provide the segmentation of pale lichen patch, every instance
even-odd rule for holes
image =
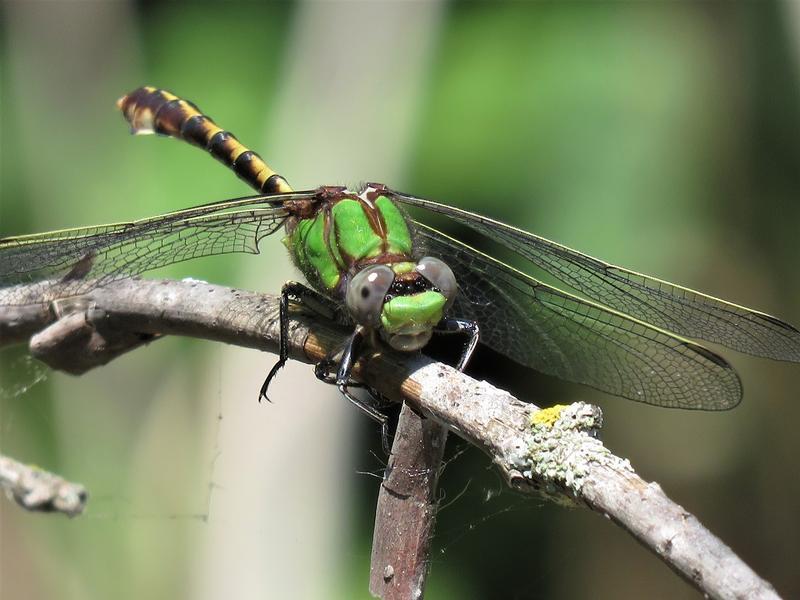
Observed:
[[[574,498],[579,496],[584,482],[595,466],[613,461],[614,457],[598,438],[598,432],[603,423],[600,408],[581,402],[566,406],[560,405],[538,411],[531,415],[529,434],[525,437],[524,444],[512,459],[524,476],[539,484],[548,495],[563,503],[569,503],[563,492]]]

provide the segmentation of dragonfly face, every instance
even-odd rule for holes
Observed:
[[[307,279],[319,292],[344,302],[350,316],[355,323],[374,330],[394,349],[405,351],[419,350],[430,340],[434,328],[454,301],[457,288],[452,270],[439,259],[427,256],[415,262],[412,238],[406,218],[391,199],[385,186],[371,183],[360,194],[338,187],[323,187],[317,191],[314,210],[288,220],[286,244],[296,263]]]
[[[406,262],[389,265],[382,264],[372,265],[361,270],[348,281],[346,295],[346,306],[353,320],[362,325],[376,329],[384,340],[394,349],[402,351],[413,351],[424,347],[430,339],[434,328],[442,319],[454,300],[457,289],[455,278],[449,267],[440,260],[432,257],[424,257],[417,263]]]

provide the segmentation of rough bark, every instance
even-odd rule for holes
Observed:
[[[692,515],[669,499],[658,485],[641,480],[628,461],[612,454],[597,437],[603,420],[599,408],[584,403],[541,409],[485,382],[477,381],[452,368],[419,355],[403,355],[381,349],[361,360],[354,375],[392,400],[403,401],[417,413],[465,439],[487,454],[512,488],[520,492],[545,496],[557,502],[590,508],[620,526],[704,594],[714,598],[777,598],[776,592]],[[161,281],[130,279],[99,289],[66,310],[0,308],[0,345],[21,340],[37,331],[35,351],[42,360],[68,370],[72,364],[79,370],[102,364],[129,348],[160,335],[185,335],[275,352],[278,338],[277,300],[273,297],[192,281]],[[300,314],[290,326],[290,353],[293,358],[312,363],[322,359],[347,333],[342,329]],[[414,559],[383,561],[383,570],[372,574],[384,580],[378,587],[388,597],[387,586],[407,563],[416,575],[424,565]],[[408,496],[403,519],[420,512],[434,497]],[[403,491],[403,480],[411,472],[396,468],[389,473],[387,490]],[[424,465],[436,456],[422,450],[418,463]],[[426,487],[432,495],[436,473],[428,473]],[[81,352],[81,338],[87,355],[78,357]],[[57,323],[62,319],[72,319],[67,325]],[[113,336],[106,347],[102,341]],[[425,418],[417,422],[424,428]]]

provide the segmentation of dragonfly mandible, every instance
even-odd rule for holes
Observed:
[[[118,279],[197,257],[239,252],[258,254],[261,239],[284,229],[284,244],[311,287],[291,282],[283,286],[280,305],[281,339],[279,358],[260,390],[265,396],[268,384],[288,358],[287,334],[290,301],[317,300],[330,305],[354,329],[344,346],[316,368],[317,377],[336,383],[340,390],[380,422],[383,414],[353,398],[348,391],[351,371],[365,342],[388,345],[402,352],[422,349],[435,332],[467,334],[459,366],[463,369],[478,341],[526,367],[629,399],[658,406],[687,409],[722,410],[736,406],[743,396],[739,375],[724,358],[688,338],[704,339],[747,354],[800,363],[800,331],[778,318],[677,285],[615,266],[525,231],[478,214],[372,184],[354,192],[335,185],[297,192],[260,158],[191,103],[163,90],[142,86],[117,101],[134,134],[153,133],[178,138],[208,151],[260,193],[255,196],[220,201],[137,221],[0,239],[0,306],[42,301],[25,283],[58,281],[61,296],[79,295]],[[440,214],[485,236],[574,289],[577,294],[561,290],[406,215],[407,207]]]

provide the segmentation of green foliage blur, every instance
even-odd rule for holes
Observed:
[[[434,2],[162,3],[6,1],[2,6],[0,70],[0,236],[132,219],[250,192],[235,176],[195,149],[171,140],[129,137],[113,101],[144,83],[161,86],[193,101],[262,156],[298,188],[373,181],[496,217],[613,262],[800,322],[797,231],[800,209],[800,4],[774,2]],[[24,347],[0,350],[0,452],[85,483],[91,494],[88,513],[78,519],[26,514],[8,501],[0,502],[0,598],[64,598],[366,598],[374,501],[384,458],[375,427],[300,366],[282,373],[272,405],[257,405],[256,392],[273,357],[191,340],[167,338],[80,378],[50,373],[25,358]],[[800,597],[800,509],[797,367],[724,352],[744,378],[745,402],[729,414],[699,414],[649,408],[541,377],[521,376],[500,362],[476,366],[479,375],[509,386],[539,405],[583,399],[601,404],[607,419],[603,440],[716,533],[785,597]],[[451,436],[428,598],[694,598],[697,593],[626,535],[596,515],[543,504],[508,493],[484,457]],[[297,278],[277,238],[262,242],[262,256],[227,256],[177,265],[158,273],[276,292],[284,279]]]

